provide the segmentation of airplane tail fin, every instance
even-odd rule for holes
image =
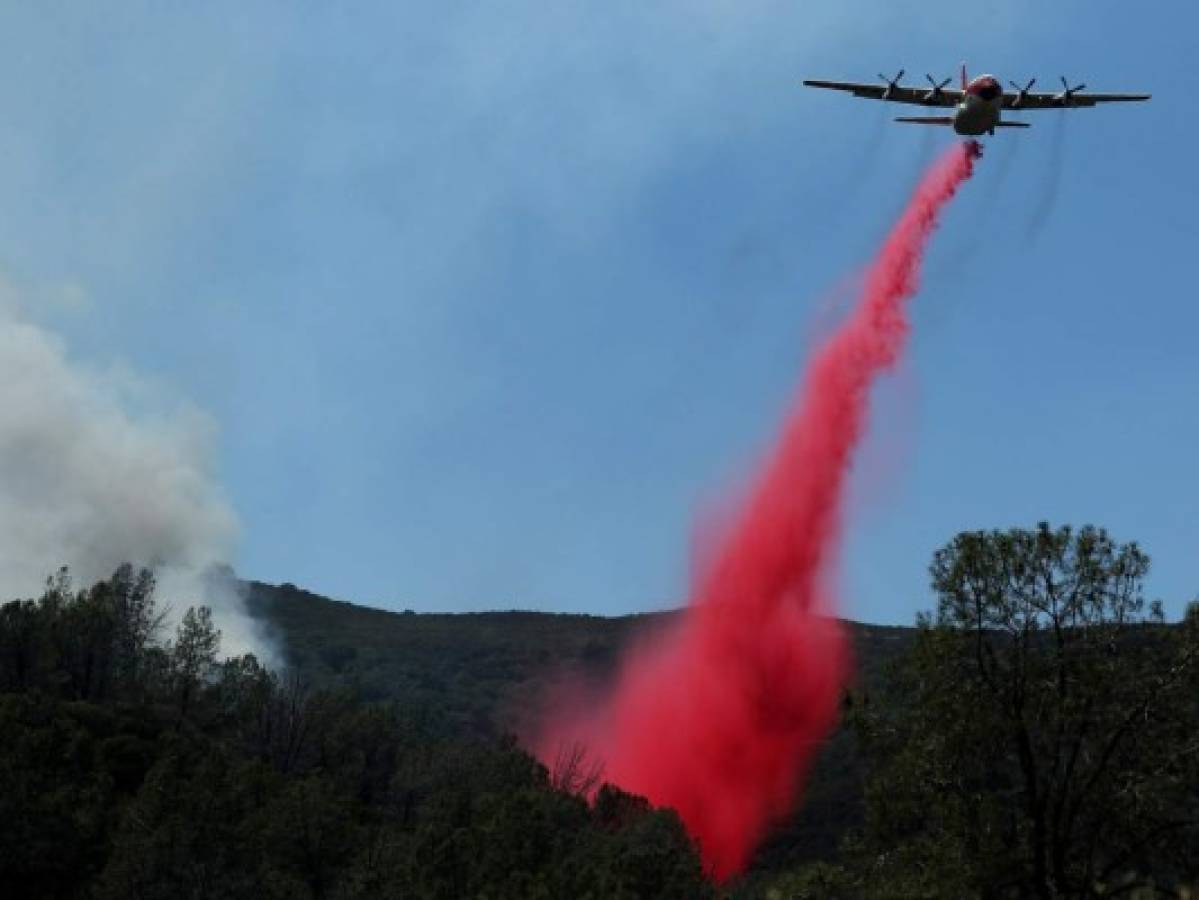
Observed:
[[[961,76],[961,88],[964,92],[968,86],[968,79],[966,63],[963,61],[960,68]]]

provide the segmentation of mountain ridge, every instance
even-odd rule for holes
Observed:
[[[613,617],[515,610],[457,613],[396,612],[328,598],[286,583],[280,585],[243,581],[248,611],[268,625],[283,645],[286,662],[301,678],[318,686],[340,686],[371,702],[395,703],[446,734],[488,740],[507,734],[527,738],[536,734],[539,716],[557,683],[600,687],[614,676],[626,647],[677,620],[682,610],[641,613]],[[798,813],[777,827],[759,852],[759,862],[772,869],[832,857],[845,833],[862,822],[864,770],[857,743],[841,727],[830,735],[808,778]],[[855,662],[850,684],[870,694],[879,694],[889,666],[911,646],[917,629],[845,621]]]

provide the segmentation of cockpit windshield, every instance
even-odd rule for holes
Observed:
[[[994,78],[989,76],[984,76],[977,79],[968,86],[968,93],[975,95],[986,101],[993,101],[1001,96],[1003,92],[1002,88],[998,81]]]

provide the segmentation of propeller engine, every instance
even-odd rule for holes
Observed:
[[[892,80],[884,75],[880,73],[879,78],[888,85],[882,96],[882,99],[890,99],[899,87],[898,82],[904,77],[905,70],[901,69]]]
[[[1074,94],[1085,89],[1087,85],[1081,84],[1075,87],[1071,88],[1066,78],[1061,76],[1064,91],[1055,98],[1060,106],[1071,106]]]
[[[1020,108],[1024,103],[1031,89],[1035,85],[1037,78],[1031,78],[1026,85],[1022,87],[1014,82],[1009,81],[1009,83],[1016,91],[1016,96],[1012,103],[1012,108]]]
[[[936,82],[930,74],[925,75],[931,86],[931,90],[923,97],[925,103],[932,104],[940,104],[944,98],[943,90],[952,80],[952,78],[947,78],[940,83]]]

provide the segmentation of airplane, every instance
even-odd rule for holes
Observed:
[[[846,91],[857,97],[934,107],[954,107],[953,115],[942,116],[916,116],[896,117],[897,122],[923,125],[952,126],[957,134],[969,136],[994,135],[996,128],[1028,128],[1030,123],[1002,120],[1003,110],[1061,109],[1091,107],[1101,103],[1150,100],[1150,94],[1085,94],[1085,84],[1071,88],[1066,78],[1062,78],[1063,89],[1060,93],[1032,92],[1036,79],[1032,79],[1023,87],[1009,81],[1015,92],[1005,92],[996,77],[986,74],[969,81],[964,62],[961,67],[961,89],[946,89],[951,78],[938,83],[928,74],[929,88],[903,86],[898,83],[904,74],[902,68],[893,80],[881,75],[882,85],[804,79],[804,86]]]

